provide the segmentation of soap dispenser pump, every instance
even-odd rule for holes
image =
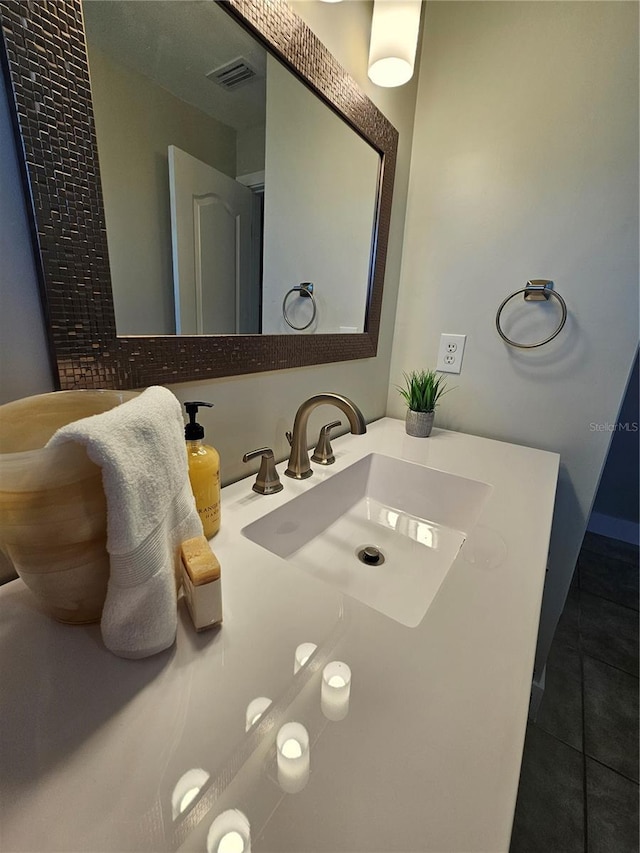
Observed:
[[[203,406],[212,407],[211,403],[198,401],[184,403],[190,421],[185,427],[185,437],[187,449],[188,473],[197,508],[202,524],[205,537],[209,539],[217,533],[220,527],[220,458],[218,452],[211,446],[204,444],[204,429],[196,420],[198,409]]]

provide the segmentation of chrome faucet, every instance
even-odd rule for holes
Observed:
[[[349,422],[351,434],[362,434],[366,432],[366,423],[363,415],[359,408],[347,397],[333,393],[320,393],[309,398],[301,404],[296,414],[292,434],[287,434],[291,445],[291,452],[285,475],[297,479],[306,479],[312,475],[307,446],[307,426],[309,415],[317,406],[325,404],[335,405],[345,414]]]

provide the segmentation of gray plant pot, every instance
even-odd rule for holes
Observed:
[[[406,433],[411,436],[416,437],[429,437],[431,433],[434,421],[435,412],[418,412],[408,409],[406,415]]]

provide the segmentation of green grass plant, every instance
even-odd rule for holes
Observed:
[[[417,412],[433,412],[443,394],[452,389],[448,389],[442,377],[432,370],[421,370],[403,374],[406,386],[396,386],[410,410]]]

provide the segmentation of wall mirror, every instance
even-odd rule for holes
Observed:
[[[26,0],[1,0],[5,71],[11,87],[33,215],[33,229],[52,354],[60,388],[129,387],[193,380],[373,356],[377,345],[398,133],[286,3],[257,0],[169,0],[141,3],[113,0],[59,0],[34,4]],[[313,281],[312,298],[300,284]]]

